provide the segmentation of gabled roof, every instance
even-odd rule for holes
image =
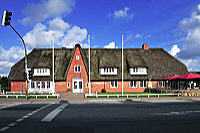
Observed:
[[[166,77],[171,76],[175,74],[179,75],[183,75],[188,73],[186,66],[181,62],[172,56],[163,49],[160,48],[152,49],[151,48],[147,50],[139,49],[124,49],[124,80],[160,80]],[[104,80],[121,80],[121,49],[91,49],[91,80],[97,80],[95,81]],[[66,81],[66,73],[67,73],[71,58],[73,57],[74,49],[61,48],[63,49],[55,49],[55,80],[60,81],[58,80]],[[52,72],[52,49],[34,49],[28,56],[28,68],[49,68]],[[9,80],[23,80],[24,62],[24,58],[21,60],[12,67],[9,76]],[[114,67],[118,68],[118,75],[114,76],[107,75],[100,75],[99,69],[103,67]],[[132,67],[147,67],[147,75],[140,76],[138,75],[130,75],[129,70]],[[81,49],[81,53],[88,73],[88,61],[89,57],[88,53],[88,49]],[[52,80],[52,76],[47,77],[43,77],[43,80]],[[33,80],[42,80],[42,77],[33,77]]]

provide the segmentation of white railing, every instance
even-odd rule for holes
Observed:
[[[152,97],[154,96],[155,98],[155,96],[158,97],[162,96],[160,97],[165,96],[177,96],[178,97],[182,95],[179,93],[175,93],[161,94],[124,94],[122,97],[122,94],[99,94],[95,93],[93,94],[85,94],[85,98],[90,97],[97,97],[95,98],[104,97],[108,97],[106,98],[114,97],[118,98],[123,97],[129,98],[130,97],[137,97],[135,98],[142,97],[149,97],[147,98]]]
[[[26,94],[26,92],[6,92],[6,94]],[[53,94],[50,92],[46,92],[48,93],[43,92],[37,93],[38,92],[33,92],[28,94]]]
[[[34,98],[38,99],[36,98],[42,98],[47,97],[45,98],[54,97],[59,98],[60,96],[60,94],[56,94],[54,95],[28,95],[28,97]],[[0,99],[1,97],[10,98],[8,97],[13,98],[18,98],[16,99],[20,98],[24,98],[22,97],[26,98],[26,95],[21,95],[23,94],[19,95],[0,95]]]

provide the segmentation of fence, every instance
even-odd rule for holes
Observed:
[[[147,98],[152,97],[158,97],[169,96],[167,97],[171,96],[175,96],[179,97],[182,95],[180,93],[176,93],[164,94],[124,94],[122,97],[122,94],[100,94],[94,93],[96,94],[85,94],[85,98],[90,97],[97,97],[95,98],[103,97],[107,98],[114,97],[118,98],[123,97],[129,98],[130,97],[137,97],[135,98],[142,97],[149,97]]]
[[[14,92],[6,92],[6,94],[0,95],[0,98],[18,98],[16,99],[21,98],[26,98],[26,94],[25,96],[26,93]],[[50,95],[52,93],[49,93],[49,95],[44,95],[41,93],[43,95],[37,95],[36,93],[36,96],[33,92],[34,95],[31,95],[29,92],[28,97],[33,98],[37,98],[35,99],[40,98],[59,98],[60,96],[60,94],[56,94]],[[11,95],[12,94],[14,95]]]

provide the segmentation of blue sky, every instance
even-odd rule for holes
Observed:
[[[4,10],[10,11],[13,13],[11,23],[17,30],[25,40],[29,52],[34,48],[47,48],[51,47],[51,35],[55,33],[55,43],[57,48],[66,47],[73,47],[75,43],[80,43],[84,47],[88,47],[87,40],[87,34],[90,33],[92,37],[91,40],[91,47],[96,48],[121,48],[121,34],[124,33],[124,48],[141,48],[142,44],[148,43],[150,48],[163,48],[168,52],[186,64],[189,70],[196,71],[200,71],[200,3],[196,0],[144,0],[64,0],[22,0],[18,1],[8,0],[6,1],[1,1],[0,8],[0,12],[2,15]],[[24,55],[23,44],[19,38],[9,26],[0,26],[0,75],[8,75],[11,66],[21,59]]]

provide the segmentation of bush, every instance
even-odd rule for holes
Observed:
[[[101,90],[102,93],[106,93],[106,90],[104,89]]]

